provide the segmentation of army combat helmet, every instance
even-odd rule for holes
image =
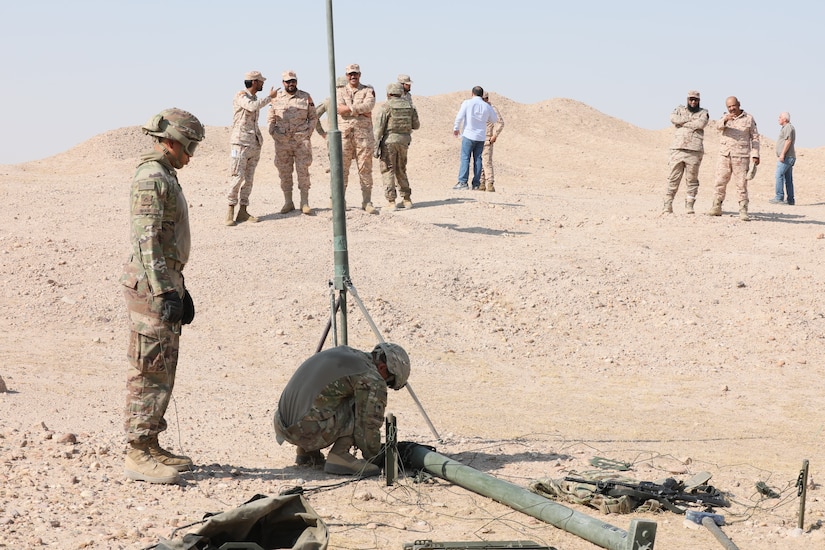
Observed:
[[[404,93],[403,84],[395,82],[397,83],[391,83],[387,85],[386,91],[387,95],[400,96]]]
[[[189,156],[193,156],[198,143],[205,138],[205,130],[202,124],[192,113],[176,108],[170,108],[162,111],[150,119],[142,128],[144,133],[160,138],[166,138],[174,140],[181,144]]]
[[[405,350],[400,345],[389,343],[380,343],[372,350],[373,360],[384,362],[387,366],[388,370],[392,376],[387,382],[395,391],[403,388],[406,384],[410,374],[410,360]]]

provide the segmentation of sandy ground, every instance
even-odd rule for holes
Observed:
[[[398,419],[399,439],[435,446],[439,452],[497,478],[524,486],[537,479],[584,471],[595,456],[630,462],[634,479],[686,478],[705,470],[732,501],[724,531],[743,549],[808,549],[825,547],[823,476],[823,384],[825,192],[818,183],[825,168],[825,149],[801,150],[795,171],[797,206],[771,205],[775,161],[770,137],[763,140],[763,164],[751,186],[751,223],[739,222],[732,188],[720,218],[701,215],[710,207],[718,138],[708,130],[696,216],[685,216],[681,189],[672,216],[659,215],[671,130],[646,131],[564,98],[526,106],[492,94],[508,123],[496,147],[497,193],[455,192],[459,142],[451,134],[452,119],[465,93],[415,98],[422,122],[409,153],[414,209],[370,216],[354,208],[346,214],[351,281],[385,339],[404,345],[413,360],[412,385],[443,441],[438,443],[407,392],[392,392],[388,408]],[[209,127],[207,140],[180,176],[190,207],[194,252],[184,274],[197,306],[196,320],[184,330],[175,397],[162,443],[191,455],[199,466],[180,485],[158,486],[124,480],[122,421],[126,372],[126,311],[117,281],[129,248],[127,198],[136,159],[148,142],[135,127],[112,130],[51,159],[0,168],[0,375],[10,391],[0,394],[0,548],[144,548],[208,513],[233,508],[258,493],[273,495],[299,485],[331,529],[331,549],[396,549],[413,540],[531,540],[563,550],[586,550],[596,545],[441,479],[416,484],[410,476],[387,488],[382,478],[349,483],[293,463],[293,448],[276,444],[270,422],[281,389],[299,363],[315,350],[329,316],[333,257],[328,165],[322,140],[316,136],[311,201],[318,215],[278,214],[282,201],[268,136],[249,210],[262,222],[224,228],[229,130]],[[676,513],[601,516],[596,510],[570,506],[626,530],[633,517],[656,521],[658,550],[720,548],[708,530],[687,528]],[[370,350],[375,339],[363,315],[350,298],[348,344]],[[797,531],[797,476],[806,458],[811,470],[804,530]],[[754,487],[761,480],[781,493],[778,499],[763,498]],[[772,120],[758,120],[762,133],[779,134]],[[374,204],[384,206],[376,165]],[[350,205],[360,202],[357,183],[347,192]]]

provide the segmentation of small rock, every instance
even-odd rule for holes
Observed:
[[[67,443],[73,445],[77,442],[77,436],[72,433],[68,433],[60,436],[57,440],[58,443],[62,443],[66,444]]]

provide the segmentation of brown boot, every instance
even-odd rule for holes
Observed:
[[[338,439],[333,445],[326,459],[324,470],[327,473],[339,475],[355,475],[361,477],[370,477],[380,475],[380,468],[363,459],[358,459],[349,452],[354,442],[352,437],[344,437]]]
[[[312,451],[307,451],[301,447],[296,447],[296,465],[301,466],[319,467],[323,466],[325,462],[325,458],[323,454],[320,450]]]
[[[686,214],[693,214],[695,213],[694,208],[695,198],[686,198],[685,205],[686,210]]]
[[[280,211],[281,214],[285,214],[294,211],[295,207],[293,201],[293,194],[292,189],[288,191],[284,191],[284,198],[285,202],[283,206]]]
[[[228,226],[234,226],[237,224],[234,220],[234,205],[229,205],[227,215],[225,221],[225,225]]]
[[[739,219],[742,221],[749,221],[752,219],[748,215],[748,206],[749,202],[747,200],[739,201],[740,210],[739,211]]]
[[[495,192],[494,184],[492,183],[487,183],[486,187],[486,191],[489,192]]]
[[[312,215],[313,211],[308,204],[308,189],[301,189],[300,192],[301,209],[303,214],[308,215]]]
[[[672,205],[673,201],[673,197],[667,197],[664,202],[663,207],[662,214],[672,214],[673,212]]]
[[[712,216],[722,216],[722,211],[721,207],[722,203],[722,199],[716,197],[713,204],[712,208],[705,215]]]
[[[147,449],[154,460],[162,464],[173,468],[179,472],[192,470],[193,462],[188,456],[180,455],[176,455],[162,448],[159,444],[157,436],[149,440]]]
[[[127,451],[125,463],[125,476],[132,480],[163,484],[173,484],[179,482],[180,478],[178,472],[175,468],[163,464],[157,461],[151,456],[146,443],[131,443],[129,450]]]
[[[374,207],[371,201],[371,189],[362,189],[362,209],[368,213],[373,214],[377,213],[377,211]]]
[[[258,218],[253,216],[247,212],[247,205],[240,205],[238,214],[236,218],[236,223],[241,223],[247,221],[254,223],[258,222]]]

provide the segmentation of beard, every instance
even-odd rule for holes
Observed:
[[[698,102],[696,106],[690,106],[692,105],[688,104],[687,108],[691,113],[695,113],[700,111],[701,109],[700,104],[699,106]]]

